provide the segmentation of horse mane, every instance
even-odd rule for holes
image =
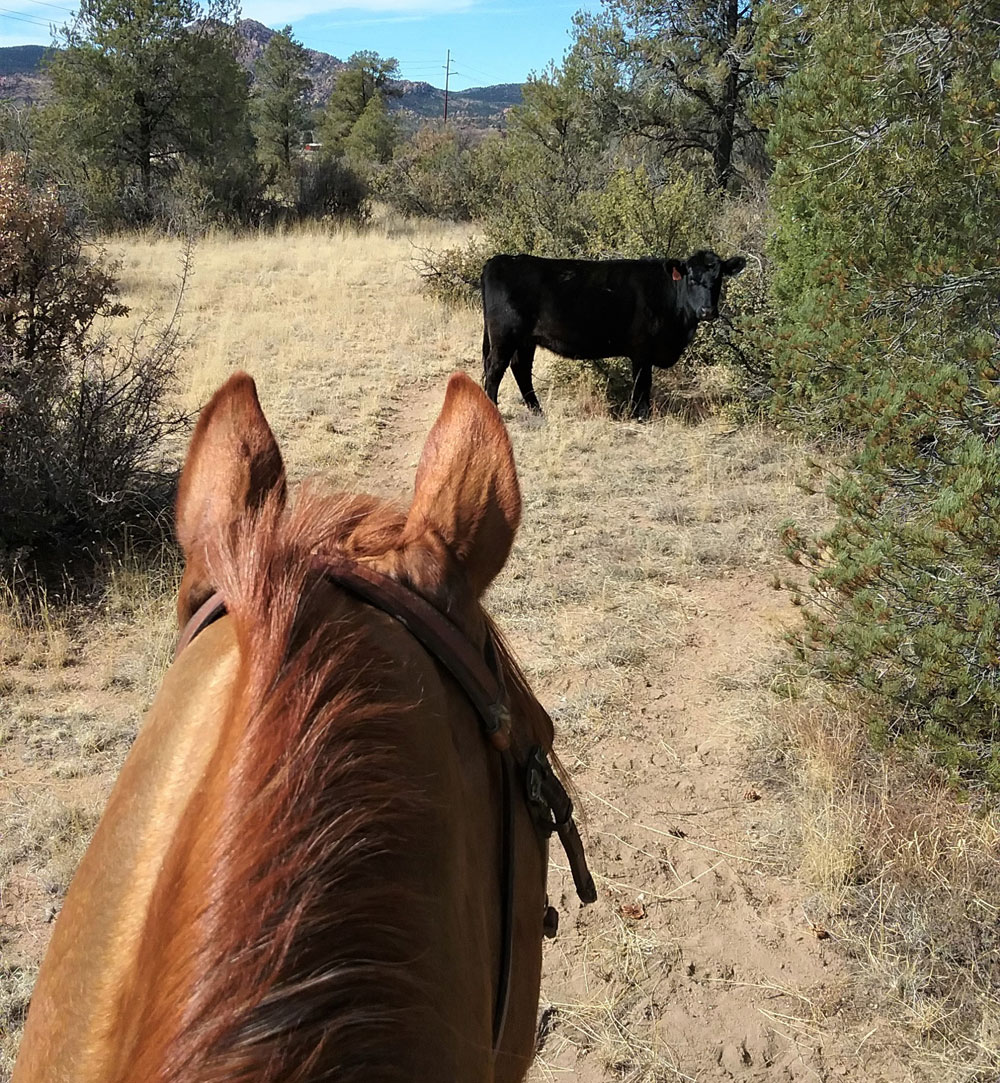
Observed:
[[[416,1006],[429,999],[413,986],[407,962],[434,900],[414,898],[403,877],[388,874],[406,859],[406,839],[427,810],[427,800],[406,787],[401,736],[408,704],[389,701],[384,688],[392,686],[391,659],[357,618],[356,604],[309,582],[311,553],[338,548],[352,555],[379,555],[397,542],[405,519],[395,508],[369,497],[332,497],[308,484],[288,512],[272,497],[249,522],[218,537],[209,558],[213,576],[227,602],[242,656],[236,697],[206,778],[218,781],[198,792],[183,816],[154,891],[137,971],[148,979],[122,1014],[134,1024],[117,1079],[181,1083],[285,1083],[309,1079],[406,1079],[405,1065],[391,1063],[389,1050],[412,1045],[426,1021]],[[324,618],[316,620],[315,606],[321,592]],[[336,892],[337,910],[329,908],[329,893]]]

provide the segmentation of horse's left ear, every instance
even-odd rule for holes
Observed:
[[[479,597],[503,567],[509,555],[521,515],[521,498],[510,440],[498,411],[476,384],[464,373],[455,373],[449,381],[443,408],[425,443],[417,473],[414,498],[401,541],[405,545],[417,543],[429,533],[442,541],[464,572],[472,589]]]
[[[176,509],[176,534],[186,560],[178,606],[181,623],[210,595],[215,585],[209,582],[206,561],[208,546],[246,513],[256,510],[271,493],[283,505],[286,488],[285,471],[278,446],[261,408],[254,382],[245,372],[234,373],[202,410],[191,441],[180,480]]]
[[[723,262],[722,265],[722,274],[725,276],[734,276],[740,273],[746,266],[746,258],[737,256]]]

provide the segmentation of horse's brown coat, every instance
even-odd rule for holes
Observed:
[[[531,1059],[538,992],[545,853],[522,802],[518,801],[513,993],[501,1050],[492,1055],[492,1018],[499,949],[499,772],[466,697],[397,622],[311,575],[312,553],[342,552],[402,581],[446,611],[476,643],[484,641],[487,624],[477,601],[509,555],[521,509],[510,443],[496,411],[467,377],[454,376],[419,465],[414,501],[406,516],[369,497],[334,497],[312,485],[286,511],[284,466],[249,377],[237,374],[212,398],[194,433],[178,497],[178,531],[187,563],[177,608],[183,622],[214,589],[223,591],[230,612],[185,649],[166,677],[60,914],[33,1000],[13,1083],[123,1083],[127,1081],[457,1080],[519,1081]],[[506,652],[501,651],[519,742],[551,745],[551,729]]]

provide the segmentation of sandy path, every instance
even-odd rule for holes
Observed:
[[[542,1047],[538,1078],[553,1078],[566,1067],[580,1080],[659,1078],[672,1070],[678,1079],[795,1079],[822,1078],[820,1045],[810,1033],[811,1000],[827,1001],[844,979],[824,943],[812,933],[800,906],[801,890],[777,874],[781,863],[763,839],[768,795],[748,775],[733,718],[735,699],[753,661],[770,652],[790,608],[759,574],[693,582],[680,589],[687,634],[657,682],[636,694],[633,732],[600,740],[576,778],[588,815],[592,859],[604,879],[601,902],[588,913],[567,900],[567,928],[548,958],[543,996],[556,1005],[553,1032]],[[588,967],[587,945],[596,939],[610,960],[597,968]],[[608,1072],[608,1056],[619,1064],[619,1073]]]

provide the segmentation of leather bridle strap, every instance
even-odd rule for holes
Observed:
[[[442,612],[413,590],[361,563],[319,555],[312,565],[323,577],[344,587],[376,608],[398,620],[453,677],[469,698],[481,719],[486,736],[499,751],[510,747],[510,718],[506,693],[496,661],[492,638],[487,635],[485,659],[462,631]]]
[[[519,756],[512,745],[509,705],[491,634],[487,633],[484,654],[480,654],[465,634],[447,616],[413,590],[363,564],[340,557],[316,555],[311,566],[321,577],[345,588],[360,599],[399,621],[454,678],[479,714],[485,735],[501,756],[502,801],[501,940],[499,973],[493,1023],[494,1052],[499,1048],[507,1012],[513,951],[514,851],[513,774],[516,766],[524,773],[525,797],[537,829],[544,837],[557,832],[566,852],[578,894],[584,904],[596,901],[596,887],[588,869],[581,840],[573,818],[572,802],[541,747],[533,747],[526,756]],[[174,658],[204,629],[227,612],[224,597],[217,592],[202,604],[184,627]]]

